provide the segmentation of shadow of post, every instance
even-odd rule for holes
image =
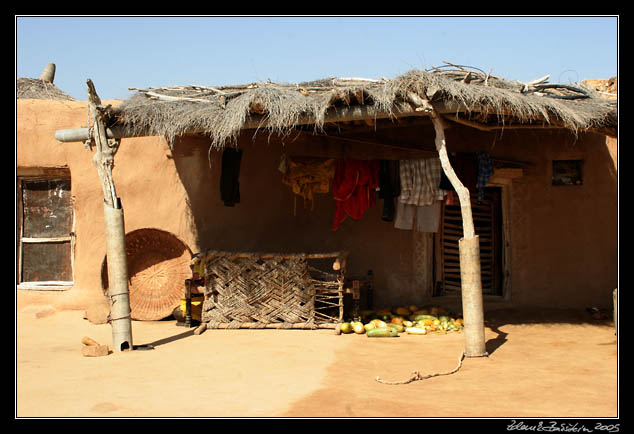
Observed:
[[[507,340],[508,333],[501,331],[497,326],[493,326],[489,325],[489,327],[493,332],[497,333],[497,337],[489,340],[485,343],[485,347],[488,354],[489,355],[493,354],[496,350],[504,344]]]
[[[157,340],[147,345],[149,345],[155,347],[163,345],[182,339],[186,338],[190,336],[194,335],[195,328],[192,328],[192,329],[176,335]]]

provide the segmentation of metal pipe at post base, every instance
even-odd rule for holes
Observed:
[[[459,241],[459,247],[461,278],[461,288],[464,324],[465,348],[465,357],[476,357],[487,356],[484,332],[483,303],[479,246],[479,236],[475,235],[474,237],[469,239],[461,238]]]
[[[113,347],[115,351],[133,350],[133,346],[131,326],[131,313],[129,299],[128,274],[127,261],[125,245],[125,234],[123,210],[120,205],[120,201],[117,197],[116,208],[110,207],[104,200],[104,209],[108,273],[110,308],[110,320],[112,328]]]

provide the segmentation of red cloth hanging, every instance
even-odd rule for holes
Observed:
[[[375,205],[376,201],[376,196],[375,191],[378,186],[378,176],[380,165],[378,160],[347,160],[338,160],[332,186],[333,196],[336,201],[336,209],[332,229],[336,230],[343,221],[349,216],[359,221],[367,209]]]

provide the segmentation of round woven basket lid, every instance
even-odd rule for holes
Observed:
[[[128,269],[131,318],[135,320],[161,320],[171,315],[184,296],[184,285],[185,279],[191,278],[192,272],[190,267],[191,253],[187,246],[172,234],[158,229],[145,228],[126,233],[126,250]],[[105,296],[108,292],[107,257],[102,264],[102,284]]]

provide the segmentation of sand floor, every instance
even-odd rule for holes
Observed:
[[[457,366],[464,347],[463,334],[417,336],[401,334],[398,338],[368,338],[364,335],[335,335],[332,330],[210,330],[195,336],[192,329],[178,326],[174,320],[132,323],[134,345],[151,344],[155,349],[114,352],[102,357],[83,357],[81,339],[84,335],[104,344],[112,345],[111,325],[95,325],[83,318],[83,310],[59,310],[44,306],[26,306],[16,311],[16,418],[107,418],[196,418],[200,417],[277,418],[385,418],[618,418],[618,346],[612,322],[587,320],[582,312],[567,317],[554,313],[532,314],[523,319],[515,311],[487,314],[486,334],[488,357],[466,358],[457,373],[399,385],[388,385],[376,381],[376,377],[389,381],[403,381],[417,370],[422,375],[452,371]]]

